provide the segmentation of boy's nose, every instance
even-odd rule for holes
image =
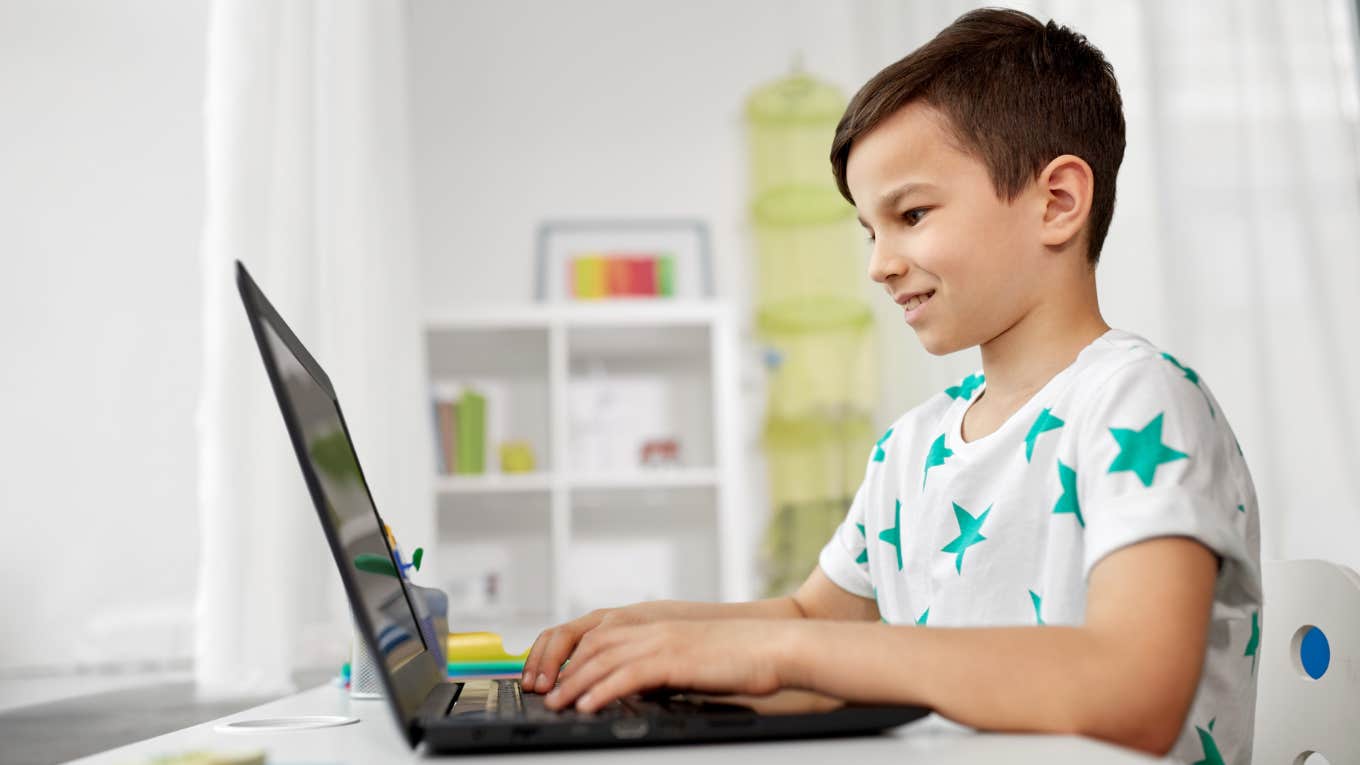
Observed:
[[[871,280],[878,283],[885,284],[891,279],[895,279],[903,276],[908,266],[905,258],[889,253],[886,248],[875,244],[872,250],[869,262],[868,275]]]

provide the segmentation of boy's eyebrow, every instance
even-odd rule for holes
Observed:
[[[916,191],[925,190],[934,190],[936,185],[926,182],[909,181],[882,195],[878,204],[879,209],[885,209],[895,205],[902,198]],[[863,227],[868,228],[868,224],[857,214],[857,219]]]

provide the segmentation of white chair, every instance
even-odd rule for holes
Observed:
[[[1349,568],[1321,560],[1263,561],[1262,575],[1264,599],[1259,650],[1258,681],[1253,765],[1302,765],[1313,752],[1320,753],[1332,765],[1360,764],[1360,575]]]

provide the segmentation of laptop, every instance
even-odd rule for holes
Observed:
[[[412,748],[423,742],[429,752],[513,751],[517,750],[811,737],[874,733],[918,719],[930,711],[923,707],[850,705],[811,692],[785,691],[763,697],[710,696],[663,688],[621,699],[593,713],[546,709],[539,694],[522,691],[518,680],[451,681],[431,642],[438,638],[420,625],[430,623],[422,598],[414,597],[398,570],[358,460],[332,382],[238,261],[236,278],[244,306],[323,531],[335,560],[360,636],[373,658],[395,722]],[[375,555],[393,567],[371,565]]]

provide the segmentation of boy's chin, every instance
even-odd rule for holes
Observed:
[[[933,356],[944,356],[961,350],[967,346],[960,344],[953,338],[944,337],[934,332],[928,331],[922,332],[918,330],[917,335],[924,349]]]

